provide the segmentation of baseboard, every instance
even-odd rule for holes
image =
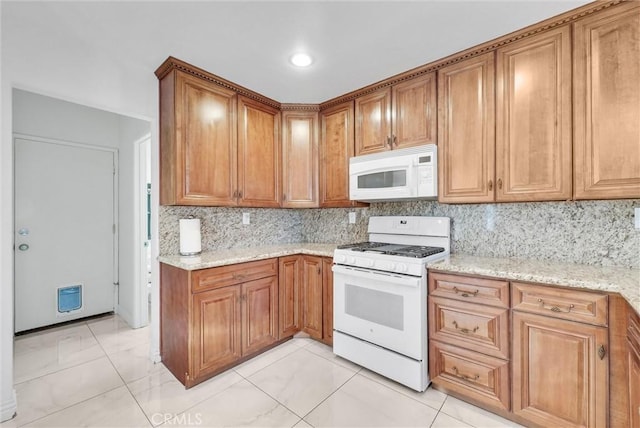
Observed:
[[[139,328],[140,326],[135,325],[134,320],[133,314],[132,314],[121,306],[120,305],[116,305],[115,309],[115,313],[119,315],[131,328]]]
[[[16,414],[17,410],[17,403],[15,390],[11,390],[13,391],[6,401],[0,402],[0,422],[3,422],[13,418]]]

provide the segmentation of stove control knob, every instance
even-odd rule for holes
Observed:
[[[396,264],[392,262],[389,265],[389,270],[393,271],[396,270]]]
[[[354,264],[356,260],[354,256],[353,258],[352,256],[348,258],[348,262],[351,264]]]
[[[340,255],[336,256],[336,261],[339,263],[344,263],[346,260],[346,256],[344,255]]]
[[[403,263],[399,263],[397,266],[397,270],[401,272],[406,272],[407,270],[407,265]]]

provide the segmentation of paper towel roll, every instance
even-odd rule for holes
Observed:
[[[194,219],[179,219],[180,237],[180,255],[187,256],[200,254],[201,250],[201,242],[200,219]]]

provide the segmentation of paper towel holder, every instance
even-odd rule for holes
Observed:
[[[179,254],[182,256],[196,256],[201,254],[201,241],[200,220],[191,215],[186,218],[179,220],[180,226],[180,249]]]

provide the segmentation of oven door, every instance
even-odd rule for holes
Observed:
[[[341,332],[372,343],[418,360],[423,359],[423,350],[426,339],[426,276],[414,277],[338,265],[334,265],[334,329]]]

